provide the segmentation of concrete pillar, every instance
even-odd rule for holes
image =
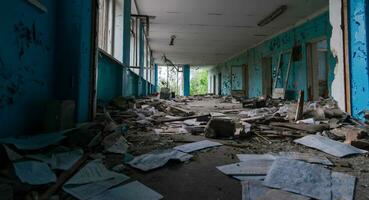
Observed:
[[[190,96],[190,66],[188,65],[184,65],[183,68],[183,78],[184,96]]]
[[[368,43],[368,22],[369,20],[367,7],[369,6],[366,0],[350,0],[349,3],[349,30],[350,34],[349,38],[350,54],[350,64],[351,104],[352,113],[354,117],[362,118],[363,116],[359,114],[362,110],[369,109],[369,86]]]
[[[139,68],[140,66],[139,71],[138,90],[138,95],[141,96],[146,96],[146,86],[144,78],[144,50],[145,46],[144,37],[144,26],[142,22],[140,20],[139,25]]]
[[[129,82],[128,81],[129,77],[128,76],[128,72],[130,64],[130,45],[131,25],[131,0],[124,0],[123,4],[123,59],[123,63],[126,67],[123,68],[122,71],[121,91],[123,96],[128,96],[129,94],[128,89],[126,89],[130,86],[128,86]]]
[[[76,101],[76,122],[85,122],[89,120],[92,115],[91,110],[90,92],[92,88],[90,76],[91,74],[91,58],[92,40],[91,33],[94,31],[92,25],[92,5],[91,1],[82,1],[65,0],[57,2],[58,11],[56,15],[56,24],[58,35],[57,33],[56,44],[57,48],[56,60],[58,73],[58,93],[57,95],[59,99],[72,99]]]
[[[159,85],[158,81],[159,83],[158,74],[158,64],[155,63],[154,66],[154,92],[158,92],[158,83]]]

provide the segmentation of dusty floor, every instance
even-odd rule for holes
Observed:
[[[356,187],[356,200],[365,200],[369,199],[369,158],[365,156],[355,156],[339,159],[324,153],[293,143],[291,139],[284,140],[273,140],[272,144],[245,140],[243,141],[229,141],[217,140],[223,143],[228,143],[232,142],[243,147],[237,147],[226,145],[193,153],[195,156],[189,163],[173,163],[156,170],[145,173],[139,171],[132,168],[127,168],[125,173],[130,176],[142,182],[163,195],[164,199],[171,200],[183,200],[181,199],[202,200],[206,199],[213,200],[237,200],[241,199],[241,186],[240,182],[223,174],[215,168],[216,166],[233,163],[237,162],[236,153],[266,153],[270,152],[277,153],[283,151],[310,152],[326,156],[336,165],[333,170],[347,173],[356,176],[358,179]],[[220,99],[210,99],[205,101],[196,101],[188,103],[185,107],[192,109],[199,113],[215,112],[220,110],[241,109],[241,104],[224,103],[220,103]],[[136,151],[136,153],[144,153],[157,148],[164,148],[178,145],[184,143],[171,142],[173,143],[163,142],[163,140],[171,140],[172,136],[165,136],[149,137],[147,138],[157,138],[153,140],[148,139],[147,143],[151,143],[150,148],[141,149],[141,152]],[[204,136],[177,135],[173,138],[179,138],[191,141],[201,140]]]

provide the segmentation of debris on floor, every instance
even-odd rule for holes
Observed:
[[[130,183],[110,189],[103,193],[91,199],[92,200],[159,200],[163,198],[163,196],[137,181],[135,181]]]
[[[361,185],[369,184],[364,177],[368,174],[364,165],[369,146],[368,125],[353,118],[341,111],[333,100],[326,99],[314,102],[296,102],[262,97],[249,99],[235,98],[231,96],[223,97],[211,95],[188,97],[167,98],[165,93],[161,99],[156,97],[139,99],[128,97],[118,97],[98,108],[96,118],[93,122],[77,124],[75,128],[37,135],[0,139],[0,155],[3,161],[0,173],[0,180],[4,180],[4,184],[0,184],[0,193],[6,199],[48,199],[53,198],[61,200],[73,198],[82,200],[119,199],[150,199],[154,200],[165,198],[161,187],[148,188],[142,177],[167,169],[170,161],[179,170],[201,163],[211,163],[214,170],[221,172],[219,176],[230,175],[232,181],[239,181],[243,199],[299,199],[303,200],[312,198],[323,199],[353,199],[356,187],[355,180],[358,179]],[[223,155],[230,158],[234,162],[202,162],[202,155],[211,154],[224,148],[232,149]],[[348,174],[335,171],[334,168],[342,169]],[[211,157],[212,161],[222,160],[217,157]],[[296,118],[296,112],[300,112],[300,116]],[[314,177],[314,181],[304,177]]]
[[[208,148],[219,146],[223,145],[222,144],[217,142],[213,142],[208,140],[204,140],[202,141],[196,142],[188,144],[177,146],[174,149],[187,153],[189,153],[203,149]]]
[[[335,141],[326,137],[318,135],[309,135],[299,139],[295,140],[295,142],[312,148],[318,149],[334,156],[339,157],[344,157],[349,155],[358,154],[364,154],[368,152],[369,151],[362,150],[347,144],[342,143],[337,141]]]
[[[300,161],[281,158],[283,159],[278,159],[274,162],[263,183],[266,186],[276,188],[310,197],[312,198],[324,200],[347,199],[353,199],[354,190],[356,181],[354,177],[336,172],[332,172],[322,166],[307,163]],[[344,190],[339,190],[342,188],[347,188]]]
[[[166,149],[168,150],[158,150],[136,157],[131,161],[128,163],[133,167],[139,169],[143,171],[147,171],[164,166],[168,161],[173,160],[183,162],[187,161],[193,157],[190,154],[184,153],[180,151],[171,149]]]
[[[242,186],[242,200],[271,200],[275,199],[284,200],[310,200],[310,198],[299,195],[281,190],[273,189],[265,186],[259,181],[247,180],[241,182]]]

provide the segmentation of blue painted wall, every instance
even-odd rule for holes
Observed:
[[[302,46],[302,60],[295,62],[293,62],[287,89],[296,91],[301,90],[305,90],[307,93],[307,56],[306,47],[308,43],[315,40],[324,38],[330,41],[331,33],[331,27],[329,21],[329,13],[327,12],[303,24],[262,43],[256,47],[252,48],[225,62],[218,65],[209,72],[209,77],[221,73],[222,75],[222,95],[229,95],[231,92],[231,87],[235,88],[239,88],[239,85],[231,86],[234,84],[243,84],[242,80],[235,80],[231,85],[231,66],[241,66],[244,64],[248,64],[249,78],[249,89],[248,91],[249,97],[262,96],[262,57],[272,57],[273,74],[275,75],[275,73],[280,53],[286,51],[291,50],[292,47],[300,45]],[[335,63],[336,62],[331,53],[328,56],[329,70],[329,89],[333,80]],[[283,56],[282,74],[287,74],[286,73],[289,60],[289,53],[285,53]],[[238,76],[235,76],[235,78],[242,79]],[[278,85],[281,86],[282,82],[280,81]],[[330,48],[328,42],[328,50]],[[284,80],[283,75],[281,80]]]
[[[46,0],[41,1],[47,8],[47,13],[43,12],[38,8],[24,0],[4,1],[0,9],[0,41],[1,45],[0,52],[0,137],[21,134],[29,134],[42,132],[43,113],[47,102],[57,99],[68,99],[75,100],[77,106],[76,116],[78,121],[87,121],[89,117],[89,92],[92,24],[91,1],[67,0],[60,1]]]
[[[57,26],[56,49],[56,55],[57,55],[55,64],[58,70],[57,87],[58,85],[57,96],[60,99],[72,99],[76,100],[76,118],[78,122],[83,122],[88,121],[90,115],[89,110],[90,106],[89,101],[90,76],[91,46],[92,41],[91,37],[92,29],[92,1],[68,0],[64,0],[62,1],[58,1],[57,7],[56,28]]]
[[[159,79],[158,76],[158,64],[155,63],[154,66],[154,88],[153,90],[154,92],[158,92]]]
[[[183,68],[183,78],[184,96],[190,96],[190,66],[188,65],[184,65]]]
[[[113,60],[109,57],[103,53],[99,53],[98,61],[98,73],[97,90],[97,94],[98,102],[108,102],[112,99],[116,97],[121,96],[121,79],[122,81],[121,73],[124,68],[121,64]]]
[[[44,103],[54,98],[54,81],[55,69],[54,65],[55,51],[55,29],[56,1],[50,0],[44,0],[43,3],[48,9],[48,13],[43,13],[37,8],[23,0],[14,0],[10,1],[3,1],[0,7],[0,74],[0,137],[25,133],[39,132],[39,124],[43,122],[40,116],[44,110]]]
[[[351,107],[353,116],[362,118],[363,116],[359,114],[361,111],[369,109],[369,80],[368,57],[368,33],[369,27],[368,25],[369,21],[368,12],[368,1],[364,0],[350,0],[349,3],[349,28],[350,32],[349,36],[350,46],[350,59],[351,101]]]

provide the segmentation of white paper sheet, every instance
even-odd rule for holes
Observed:
[[[100,195],[93,198],[90,200],[159,200],[163,198],[163,196],[151,189],[141,183],[137,181],[135,181],[124,185],[113,188],[105,192]]]
[[[49,167],[46,163],[39,162],[35,161],[20,161],[22,162],[17,162],[13,163],[14,168],[16,174],[23,183],[27,183],[33,185],[41,185],[54,182],[56,181],[56,177],[54,173]]]
[[[203,149],[213,147],[219,146],[223,145],[217,142],[213,142],[208,140],[204,140],[202,141],[196,142],[187,144],[174,147],[174,149],[187,153],[189,153]]]

